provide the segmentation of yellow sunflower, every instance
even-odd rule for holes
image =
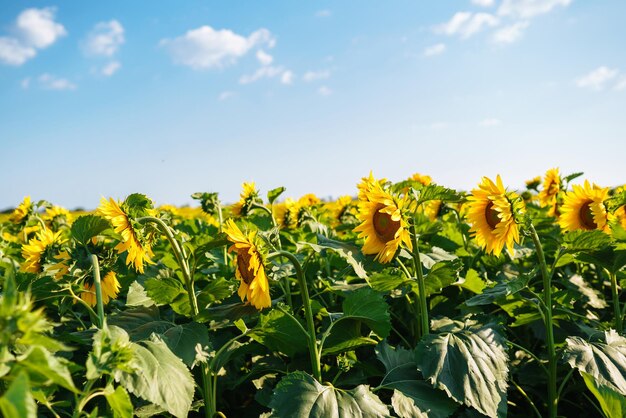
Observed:
[[[71,261],[71,257],[67,250],[63,250],[53,257],[57,262],[48,266],[44,267],[45,272],[49,275],[53,275],[56,281],[61,278],[65,275],[69,273],[70,268],[69,263]]]
[[[328,205],[328,209],[331,215],[332,222],[335,224],[340,224],[351,219],[355,219],[357,215],[357,209],[358,207],[352,196],[344,195],[346,196],[341,196],[335,201],[329,204]]]
[[[509,253],[513,253],[514,243],[519,243],[519,228],[514,215],[523,211],[523,204],[515,193],[507,193],[504,187],[500,176],[498,175],[495,182],[484,176],[477,189],[472,190],[472,194],[468,199],[467,218],[471,225],[470,230],[477,244],[488,252],[498,256],[506,245]]]
[[[292,229],[298,227],[298,217],[300,210],[300,204],[292,199],[288,198],[283,202],[277,204],[273,206],[274,213],[279,227],[285,229]]]
[[[61,233],[56,231],[56,233],[49,229],[39,231],[34,239],[29,240],[27,244],[22,245],[22,254],[24,261],[21,266],[21,270],[23,271],[37,274],[43,272],[43,266],[46,257],[51,250],[53,246],[63,244],[64,241],[61,237]]]
[[[608,197],[609,188],[602,188],[594,184],[592,185],[586,180],[583,186],[578,185],[574,185],[572,191],[566,193],[564,197],[563,204],[560,208],[559,224],[564,231],[572,231],[581,229],[586,230],[592,230],[596,229],[609,232],[609,226],[607,220],[607,211],[604,202]]]
[[[253,202],[260,200],[259,193],[254,182],[248,183],[243,183],[243,189],[240,195],[240,200],[231,207],[232,214],[238,216],[246,216],[250,210]]]
[[[12,213],[9,217],[9,221],[18,224],[22,222],[33,211],[33,207],[30,196],[26,196],[24,199]]]
[[[530,190],[537,190],[537,188],[541,183],[541,176],[537,176],[533,178],[525,181],[526,188]]]
[[[104,305],[108,304],[110,300],[117,298],[121,286],[117,279],[115,272],[109,271],[101,280],[102,299]],[[97,304],[95,284],[85,282],[84,287],[85,291],[81,292],[80,297],[88,304],[93,307]]]
[[[144,271],[144,263],[153,264],[151,257],[154,255],[150,246],[147,242],[142,243],[139,238],[138,233],[133,227],[127,214],[123,211],[118,202],[111,198],[108,200],[102,197],[100,206],[97,210],[97,213],[110,221],[114,228],[115,232],[122,236],[122,240],[115,248],[119,254],[127,250],[126,265],[133,264],[136,270],[142,274]]]
[[[310,206],[314,206],[320,203],[321,203],[321,201],[315,194],[309,193],[310,194],[306,194],[299,199],[298,202],[301,206],[305,206],[306,207]]]
[[[433,200],[427,202],[419,207],[419,211],[424,213],[431,221],[434,221],[437,217],[440,211],[442,203],[440,200]],[[431,176],[420,174],[415,172],[410,179],[411,180],[418,182],[424,186],[429,186],[432,182]]]
[[[415,173],[411,176],[410,180],[416,181],[420,183],[425,186],[429,185],[432,181],[431,177],[427,175],[423,175],[418,173]]]
[[[246,300],[258,310],[271,306],[271,300],[269,290],[269,283],[266,275],[262,256],[256,243],[256,233],[253,231],[245,235],[238,227],[232,219],[228,219],[225,224],[224,232],[228,235],[228,239],[234,244],[229,247],[229,252],[236,252],[236,257],[235,261],[236,269],[235,275],[240,282],[238,293],[242,301]]]
[[[538,195],[539,202],[541,207],[551,206],[548,215],[554,216],[558,216],[557,198],[561,187],[561,179],[558,168],[552,168],[546,172],[543,183],[543,187],[541,191]]]
[[[392,260],[400,245],[404,243],[408,249],[413,249],[408,229],[408,223],[404,217],[408,203],[407,197],[400,199],[396,198],[383,189],[380,182],[374,181],[370,183],[369,190],[364,190],[359,203],[360,212],[357,218],[362,222],[353,230],[359,233],[358,237],[365,239],[362,249],[364,254],[376,254],[375,259],[386,264]]]
[[[71,222],[71,216],[70,212],[66,209],[62,207],[56,206],[51,206],[53,207],[48,207],[42,217],[43,220],[49,223],[55,222],[60,223],[67,223]]]
[[[378,180],[375,179],[371,170],[368,177],[363,177],[361,181],[357,186],[358,190],[358,197],[357,195],[359,201],[363,201],[367,200],[368,193],[371,190],[378,185],[378,186],[382,187],[387,181],[385,178]]]

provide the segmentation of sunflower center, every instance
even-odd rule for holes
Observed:
[[[254,279],[254,271],[250,263],[251,255],[246,251],[242,251],[237,253],[237,266],[241,276],[244,282],[248,285],[250,285]]]
[[[581,207],[579,211],[579,217],[581,224],[584,229],[591,230],[597,229],[597,225],[594,219],[592,211],[590,206],[591,202],[585,202]]]
[[[489,201],[489,202],[485,208],[485,218],[487,223],[492,230],[495,229],[500,221],[500,219],[498,215],[498,211],[493,208],[493,202]]]
[[[376,233],[379,239],[384,242],[387,242],[393,239],[401,224],[400,221],[394,221],[389,214],[385,213],[381,213],[378,209],[374,214],[373,219],[373,226]]]

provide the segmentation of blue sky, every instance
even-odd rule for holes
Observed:
[[[399,181],[415,172],[431,175],[436,183],[467,190],[475,186],[483,175],[501,175],[510,189],[521,188],[524,181],[558,165],[564,173],[584,171],[588,179],[609,187],[626,182],[626,25],[626,2],[567,0],[362,1],[343,0],[336,2],[251,1],[245,2],[190,1],[180,2],[117,1],[99,2],[51,1],[5,2],[0,10],[0,208],[16,205],[26,195],[71,207],[96,207],[101,196],[123,197],[132,192],[144,192],[160,204],[191,204],[190,194],[197,191],[217,191],[225,202],[236,201],[243,181],[255,181],[262,192],[281,185],[287,187],[286,197],[312,192],[322,197],[356,193],[356,183],[372,169],[375,176]]]

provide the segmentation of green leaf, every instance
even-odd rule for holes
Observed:
[[[214,303],[230,297],[235,291],[236,282],[221,277],[218,278],[210,281],[208,285],[206,286],[198,293],[197,298],[200,308],[205,308]]]
[[[584,174],[583,172],[577,172],[573,173],[564,177],[563,179],[565,183],[568,183]]]
[[[161,339],[154,334],[149,341],[144,341],[140,344],[132,343],[134,352],[133,359],[137,370],[142,372],[122,373],[119,377],[119,383],[129,392],[143,399],[165,408],[168,412],[177,417],[187,417],[190,409],[194,394],[194,381],[192,375],[184,364],[167,346]]]
[[[418,407],[413,399],[405,395],[401,392],[395,389],[391,400],[392,406],[398,417],[403,418],[429,418],[428,411],[423,411]],[[431,414],[430,416],[435,416]]]
[[[170,277],[162,277],[160,278],[150,278],[145,281],[145,287],[147,295],[158,304],[170,304],[179,294],[184,292],[181,282],[178,279]]]
[[[626,414],[626,397],[606,386],[598,384],[590,374],[581,371],[580,373],[587,387],[597,399],[604,413],[607,418],[623,418]]]
[[[364,267],[365,258],[361,252],[359,247],[351,243],[334,240],[325,237],[325,236],[318,234],[317,239],[318,243],[314,244],[307,242],[298,242],[298,248],[305,246],[311,247],[314,251],[319,253],[327,249],[335,252],[350,264],[359,278],[367,279],[367,273]]]
[[[30,380],[38,385],[47,386],[51,382],[59,385],[75,393],[80,392],[75,386],[70,372],[68,368],[68,361],[62,357],[57,357],[41,346],[34,346],[29,348],[27,352],[17,358],[17,368],[23,369],[28,372]]]
[[[281,187],[276,188],[269,191],[268,191],[267,195],[269,203],[272,204],[286,189],[286,188],[281,186]]]
[[[94,215],[83,215],[74,221],[71,227],[71,234],[74,239],[81,244],[86,245],[90,239],[100,234],[111,227],[108,221],[101,217]]]
[[[530,280],[535,275],[534,271],[527,274],[521,274],[513,279],[500,282],[490,288],[484,289],[482,293],[472,297],[466,301],[466,306],[479,306],[491,304],[506,297],[517,293],[526,288]]]
[[[469,269],[464,279],[460,280],[458,283],[459,286],[473,293],[477,294],[481,294],[486,286],[485,282],[479,275],[477,271],[473,269]]]
[[[593,230],[589,231],[583,230],[577,230],[565,233],[563,238],[564,240],[563,244],[567,251],[571,253],[584,252],[592,252],[601,250],[607,248],[611,243],[611,236],[599,230]]]
[[[105,390],[105,397],[109,406],[113,412],[113,418],[132,418],[134,410],[130,397],[126,390],[122,386],[118,386],[115,390],[109,385]]]
[[[28,375],[24,372],[20,372],[0,399],[0,411],[5,418],[37,418],[37,406],[31,393]]]
[[[297,371],[284,376],[275,389],[270,405],[272,409],[271,417],[278,418],[325,418],[330,417],[341,418],[364,417],[362,418],[390,417],[388,409],[375,394],[370,391],[368,386],[360,385],[352,390],[343,390],[327,385],[322,385],[311,376],[301,371]]]
[[[308,334],[303,331],[296,323],[297,319],[278,309],[274,309],[265,315],[261,314],[257,326],[248,334],[251,338],[267,347],[273,351],[279,351],[292,358],[295,353],[305,351],[307,347]]]
[[[376,355],[385,367],[386,373],[379,386],[389,389],[394,389],[394,395],[396,402],[401,408],[403,415],[398,410],[393,402],[394,409],[400,416],[412,416],[405,414],[409,411],[420,411],[420,413],[427,413],[430,418],[445,418],[451,415],[459,406],[447,396],[445,392],[434,388],[422,378],[418,371],[413,352],[402,348],[394,349],[385,342],[381,342],[376,349]],[[396,391],[402,396],[395,396]]]
[[[190,367],[194,362],[196,354],[195,348],[198,343],[203,347],[211,346],[208,333],[208,329],[204,325],[194,322],[181,325],[177,325],[164,332],[163,336],[168,346],[174,354],[184,361],[185,364]]]
[[[461,194],[455,190],[438,185],[434,183],[431,183],[420,190],[418,201],[418,205],[425,202],[433,200],[438,200],[450,202],[457,202],[463,199]]]
[[[441,332],[437,334],[430,334],[422,338],[416,350],[416,361],[419,371],[436,387],[442,389],[454,400],[469,406],[490,417],[505,417],[507,412],[507,399],[508,361],[503,338],[492,324],[483,325],[469,318],[465,323],[445,318],[433,321],[433,330]]]
[[[136,281],[133,281],[129,287],[127,295],[127,299],[126,306],[142,306],[147,307],[155,305],[154,301],[148,297],[144,287]]]
[[[425,283],[426,295],[429,296],[433,294],[440,293],[442,289],[452,284],[457,281],[458,272],[463,268],[462,260],[458,259],[440,261],[434,264],[424,278]]]
[[[371,274],[368,281],[370,285],[375,291],[388,293],[404,285],[410,285],[414,282],[406,278],[398,269],[392,268],[387,268],[382,271]]]
[[[590,375],[598,384],[606,386],[618,392],[623,396],[626,396],[626,338],[622,337],[614,330],[605,331],[605,343],[601,342],[588,342],[579,337],[571,337],[566,339],[565,358],[572,368],[575,368]]]
[[[133,193],[127,197],[124,201],[121,206],[125,211],[131,218],[137,218],[151,215],[150,214],[150,210],[153,209],[153,204],[152,200],[143,194],[137,193]]]

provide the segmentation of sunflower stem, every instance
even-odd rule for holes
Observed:
[[[316,334],[308,288],[305,276],[301,266],[297,258],[291,253],[287,251],[278,251],[268,255],[268,259],[282,256],[288,259],[294,266],[302,298],[307,324],[309,351],[312,369],[314,377],[320,382],[322,381],[321,373],[320,354],[317,348],[317,341]]]
[[[104,307],[103,302],[101,281],[99,264],[97,256],[91,253],[90,257],[93,268],[94,283],[96,294],[97,311],[98,325],[97,323],[98,328],[102,328],[104,324]]]
[[[533,224],[529,222],[529,227],[540,265],[543,280],[544,296],[545,322],[548,356],[548,413],[549,418],[555,418],[557,414],[558,401],[556,381],[557,375],[557,361],[553,328],[551,276],[548,271],[542,246],[535,228]]]
[[[221,202],[218,201],[217,208],[218,219],[219,225],[219,232],[222,233],[223,231],[223,222],[224,222]],[[227,249],[225,246],[223,249],[223,257],[224,265],[228,264],[227,253]]]
[[[622,333],[623,330],[622,315],[620,304],[618,286],[616,274],[605,269],[610,278],[613,303],[614,313],[614,326],[619,333]]]
[[[417,278],[419,292],[418,297],[421,328],[419,338],[420,339],[424,336],[429,334],[429,327],[428,308],[427,304],[425,286],[420,255],[419,251],[417,234],[414,222],[411,222],[411,238],[413,249],[412,254],[413,256],[414,266]]]

